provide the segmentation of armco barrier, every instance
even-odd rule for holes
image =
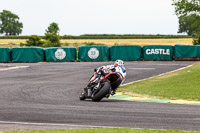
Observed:
[[[146,60],[156,60],[169,61],[173,60],[173,50],[174,50],[173,46],[169,45],[146,45],[148,46],[144,46],[143,49],[143,59]]]
[[[112,46],[110,49],[110,57],[111,61],[116,61],[114,60],[120,59],[125,61],[129,61],[140,60],[141,58],[142,53],[142,49],[141,46],[137,45],[121,45],[117,46]]]
[[[175,44],[175,59],[188,58],[193,58],[200,57],[200,46],[198,45],[181,45],[177,44],[176,46]]]
[[[4,62],[4,63],[12,61],[11,60],[11,49],[6,47],[0,47],[0,62]]]
[[[76,48],[74,47],[53,47],[51,48],[46,48],[45,51],[45,61],[50,62],[71,62],[76,61]]]
[[[109,61],[110,51],[109,49],[111,49],[107,46],[81,46],[79,47],[78,60],[81,61]]]
[[[12,48],[12,61],[15,62],[40,62],[44,61],[44,49],[40,47],[14,47],[16,48]]]

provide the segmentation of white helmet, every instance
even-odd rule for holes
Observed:
[[[116,60],[114,64],[115,65],[124,66],[124,62],[121,60]]]

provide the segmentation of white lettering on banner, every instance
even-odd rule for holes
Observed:
[[[96,48],[90,48],[90,51],[89,49],[88,54],[89,58],[94,59],[98,58],[99,54],[99,50]]]
[[[147,55],[151,54],[150,53],[150,49],[147,49],[146,52]]]
[[[170,55],[170,49],[146,49],[146,53],[147,55],[154,54],[159,55],[157,54]]]
[[[55,57],[59,60],[61,60],[65,58],[66,56],[66,51],[65,53],[64,49],[60,48],[58,49],[57,49],[55,53]]]

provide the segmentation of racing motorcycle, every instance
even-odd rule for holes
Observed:
[[[112,92],[114,91],[112,88],[112,84],[113,84],[119,79],[119,75],[118,75],[111,69],[96,69],[93,71],[95,71],[94,75],[91,77],[86,88],[84,88],[84,92],[82,93],[81,94],[79,98],[81,99],[79,100],[85,100],[87,98],[92,99],[92,101],[96,101],[97,102],[101,100],[101,99],[105,97],[107,98],[111,95],[110,94],[114,95],[113,94]]]

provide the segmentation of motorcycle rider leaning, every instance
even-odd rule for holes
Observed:
[[[111,71],[116,73],[119,77],[118,80],[117,80],[113,83],[111,85],[112,88],[111,95],[114,95],[117,89],[120,85],[121,84],[125,81],[126,74],[126,70],[124,66],[124,62],[121,60],[116,60],[114,64],[115,65],[109,65],[100,67],[94,70],[95,71],[101,70],[102,69],[106,69],[111,70]]]

